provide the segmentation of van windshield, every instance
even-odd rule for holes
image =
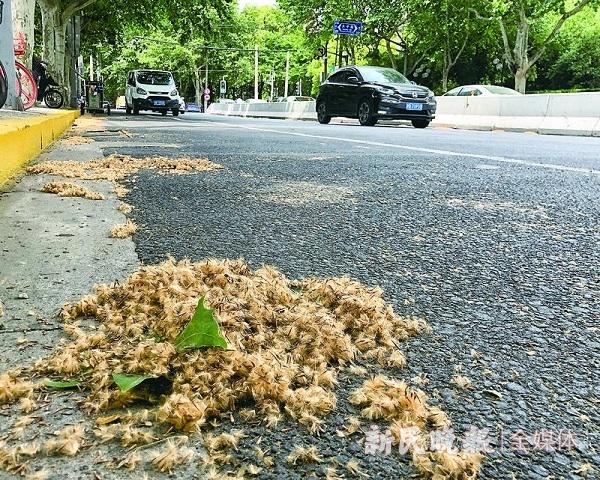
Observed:
[[[145,72],[137,72],[137,79],[138,83],[149,85],[169,85],[174,82],[171,73],[166,72],[143,71]]]

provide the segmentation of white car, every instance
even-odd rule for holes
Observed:
[[[179,112],[180,114],[184,114],[186,111],[186,105],[185,100],[183,97],[179,97]]]
[[[489,96],[512,95],[522,95],[520,92],[506,87],[491,85],[469,85],[457,87],[445,93],[443,96]]]
[[[171,72],[158,70],[136,70],[130,72],[128,76],[125,95],[126,109],[126,113],[136,115],[143,110],[148,110],[160,113],[165,116],[170,110],[174,116],[179,116],[180,98],[173,76]]]

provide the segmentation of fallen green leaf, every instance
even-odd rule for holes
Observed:
[[[150,375],[139,375],[131,374],[113,373],[112,376],[113,379],[119,388],[122,392],[126,392],[134,388],[139,385],[146,380],[157,377]]]
[[[220,331],[218,323],[214,317],[212,309],[208,309],[204,307],[204,298],[200,298],[194,314],[191,320],[184,330],[175,340],[175,348],[179,351],[189,348],[214,347],[227,348],[227,343]]]
[[[80,382],[73,380],[61,381],[47,380],[43,382],[44,386],[48,388],[59,389],[68,389],[75,388],[80,386]]]

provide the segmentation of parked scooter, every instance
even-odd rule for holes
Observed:
[[[47,64],[34,56],[33,61],[33,74],[38,86],[38,101],[44,101],[48,108],[54,109],[58,109],[62,107],[64,103],[64,96],[62,92],[62,88],[49,73]]]

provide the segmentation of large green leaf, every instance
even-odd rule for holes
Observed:
[[[227,343],[220,331],[218,323],[214,317],[212,309],[208,309],[204,307],[204,298],[200,298],[194,314],[191,320],[184,330],[175,340],[175,348],[179,351],[189,348],[214,347],[227,348]]]
[[[52,380],[47,380],[43,382],[44,387],[55,389],[68,389],[75,388],[80,386],[80,382],[75,380],[58,381]]]
[[[125,374],[121,373],[113,373],[112,376],[113,379],[119,388],[122,392],[126,392],[134,388],[139,385],[146,380],[153,378],[157,376],[147,375]]]

